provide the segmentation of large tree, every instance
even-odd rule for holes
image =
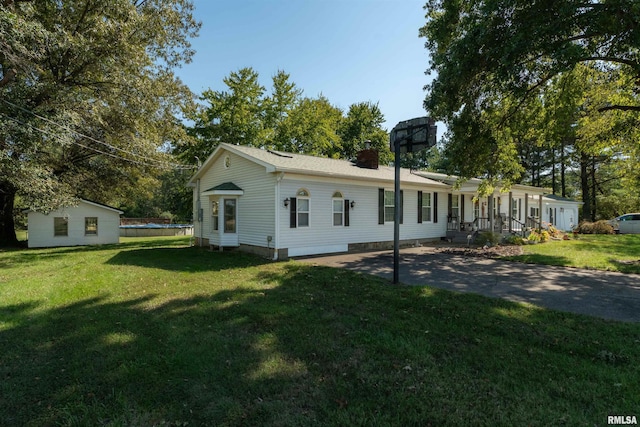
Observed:
[[[126,196],[126,188],[159,168],[170,167],[157,148],[183,137],[182,126],[177,118],[181,106],[189,102],[192,94],[172,73],[172,69],[191,59],[190,38],[196,36],[199,26],[192,16],[193,5],[190,0],[59,0],[5,1],[0,4],[0,70],[3,82],[0,89],[0,244],[15,244],[13,211],[16,195],[20,195],[27,207],[45,211],[73,202],[76,197],[96,198],[104,202],[112,202]]]
[[[382,127],[384,116],[376,103],[364,102],[351,105],[345,116],[342,110],[331,104],[330,100],[321,94],[314,98],[302,96],[303,92],[284,71],[278,71],[272,78],[272,86],[269,93],[260,83],[258,73],[251,68],[242,68],[223,79],[227,90],[206,90],[200,99],[205,103],[192,115],[193,124],[188,130],[194,138],[176,146],[176,152],[186,162],[192,162],[194,158],[204,160],[221,142],[336,158],[352,159],[360,149],[364,148],[365,141],[369,140],[373,148],[379,149],[382,162],[388,162],[391,157],[388,147],[388,134]]]
[[[640,6],[637,0],[508,0],[485,0],[473,1],[429,0],[425,6],[427,22],[420,32],[431,55],[430,71],[438,74],[428,87],[425,106],[434,117],[445,121],[451,132],[451,151],[460,155],[452,159],[457,172],[467,177],[481,175],[496,179],[517,180],[523,171],[509,159],[516,148],[512,139],[500,135],[519,109],[523,108],[531,98],[540,96],[554,77],[574,69],[577,64],[591,64],[603,71],[614,70],[632,77],[626,87],[619,88],[629,96],[611,96],[595,108],[600,112],[615,110],[640,112],[640,103],[636,92],[640,87]],[[505,99],[510,107],[505,109]]]

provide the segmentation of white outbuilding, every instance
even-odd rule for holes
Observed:
[[[28,210],[28,248],[107,244],[119,243],[120,231],[119,232],[120,216],[123,212],[113,207],[86,200],[81,199],[76,206],[64,207],[46,214]]]

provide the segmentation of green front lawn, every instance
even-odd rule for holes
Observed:
[[[626,273],[640,273],[640,235],[579,235],[575,237],[571,236],[569,240],[551,241],[540,244],[524,246],[524,254],[520,256],[508,257],[509,260],[533,263],[615,271]]]
[[[640,415],[640,326],[564,313],[467,294],[458,294],[426,287],[394,286],[383,280],[347,271],[288,262],[275,263],[240,253],[222,253],[187,247],[187,238],[124,239],[121,245],[88,248],[0,251],[0,425],[271,426],[318,425],[405,426],[482,425],[491,426],[606,425],[608,415]]]

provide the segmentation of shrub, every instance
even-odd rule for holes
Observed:
[[[501,234],[495,233],[488,231],[486,231],[479,234],[475,239],[475,243],[482,246],[485,245],[495,245],[499,243],[501,239]]]
[[[557,228],[552,225],[549,225],[548,230],[549,235],[554,238],[558,238],[562,237],[562,232],[560,232]]]
[[[586,221],[581,222],[578,226],[574,231],[583,234],[614,234],[614,230],[612,226],[605,220],[601,220],[594,223]]]
[[[526,244],[525,243],[525,239],[517,235],[507,235],[509,236],[505,236],[504,241],[505,244],[520,245]]]
[[[527,240],[531,243],[535,243],[540,242],[541,238],[541,236],[537,231],[533,230],[532,230],[528,236]]]
[[[540,232],[540,242],[542,243],[547,242],[550,238],[550,233],[546,230],[544,230]]]

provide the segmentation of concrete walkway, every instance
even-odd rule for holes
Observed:
[[[425,285],[454,291],[475,293],[520,302],[525,302],[552,309],[629,322],[640,322],[640,275],[518,263],[475,257],[437,253],[430,247],[420,247],[400,250],[400,282],[409,285]],[[349,269],[393,280],[393,251],[384,251],[303,258],[296,259],[301,262]]]

